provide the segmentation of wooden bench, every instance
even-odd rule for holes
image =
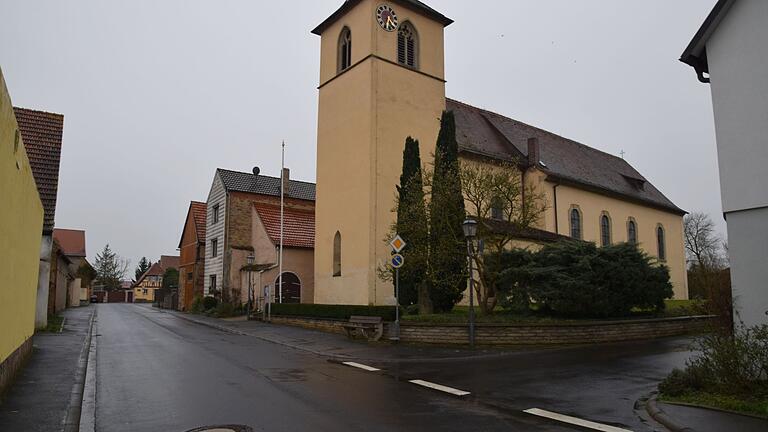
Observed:
[[[383,321],[381,317],[375,316],[351,316],[348,323],[343,324],[343,327],[347,333],[348,337],[352,338],[356,334],[362,335],[371,341],[377,341],[383,336]]]

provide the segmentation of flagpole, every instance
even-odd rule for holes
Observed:
[[[283,302],[282,278],[283,272],[283,253],[284,231],[284,195],[286,186],[285,181],[285,143],[283,139],[282,146],[281,176],[280,214],[280,234],[279,257],[279,276],[278,280],[279,292],[279,303]]]

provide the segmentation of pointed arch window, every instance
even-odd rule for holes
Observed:
[[[611,224],[609,216],[605,213],[603,213],[600,218],[600,226],[601,242],[601,246],[609,246],[611,243]]]
[[[398,63],[409,67],[416,68],[417,66],[418,42],[418,38],[414,28],[410,22],[405,22],[399,26],[397,41],[398,39],[397,53]]]
[[[346,26],[342,31],[339,38],[338,57],[338,71],[340,72],[345,70],[351,66],[352,46],[351,30]]]
[[[341,276],[341,236],[339,231],[337,231],[334,237],[333,246],[333,277]]]
[[[579,208],[572,208],[570,211],[570,233],[572,238],[580,240],[582,239],[581,220],[581,214]]]
[[[662,261],[666,261],[665,233],[663,226],[659,225],[656,230],[657,240],[657,252],[658,258]]]
[[[631,244],[637,244],[637,226],[636,222],[634,218],[630,218],[627,223],[627,242]]]

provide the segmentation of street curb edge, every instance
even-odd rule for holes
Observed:
[[[660,408],[658,407],[657,400],[657,396],[655,395],[650,396],[645,404],[646,410],[651,417],[672,432],[696,432],[692,428],[680,424],[673,419]]]

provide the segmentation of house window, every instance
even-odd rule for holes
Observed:
[[[187,275],[187,280],[191,281],[193,278],[193,274],[192,272],[188,272]]]
[[[211,249],[212,257],[217,257],[218,253],[218,240],[219,239],[215,238],[211,240]]]
[[[343,71],[351,66],[352,46],[351,36],[351,32],[349,28],[345,27],[342,31],[339,38],[338,69],[339,72]]]
[[[217,279],[215,274],[209,276],[210,285],[209,288],[209,292],[212,291],[216,291],[217,287]]]
[[[217,205],[214,205],[212,211],[213,223],[218,223],[219,219],[219,204],[215,204]]]
[[[400,25],[398,32],[398,63],[414,68],[417,67],[417,55],[418,43],[417,36],[413,27],[409,22],[407,22]]]
[[[339,231],[337,231],[334,237],[333,248],[333,277],[341,276],[341,236]]]
[[[578,208],[572,208],[570,212],[570,227],[571,237],[575,239],[582,239],[581,220],[581,214]]]
[[[602,246],[609,246],[611,243],[611,228],[610,219],[607,214],[602,214],[600,220],[601,245]]]
[[[637,228],[635,220],[631,217],[628,221],[627,226],[627,239],[628,243],[633,244],[637,244]]]
[[[660,224],[657,228],[657,246],[658,258],[663,261],[666,261],[665,235],[664,229]]]
[[[496,196],[491,202],[491,218],[495,220],[504,220],[504,209],[503,203],[501,199]]]

